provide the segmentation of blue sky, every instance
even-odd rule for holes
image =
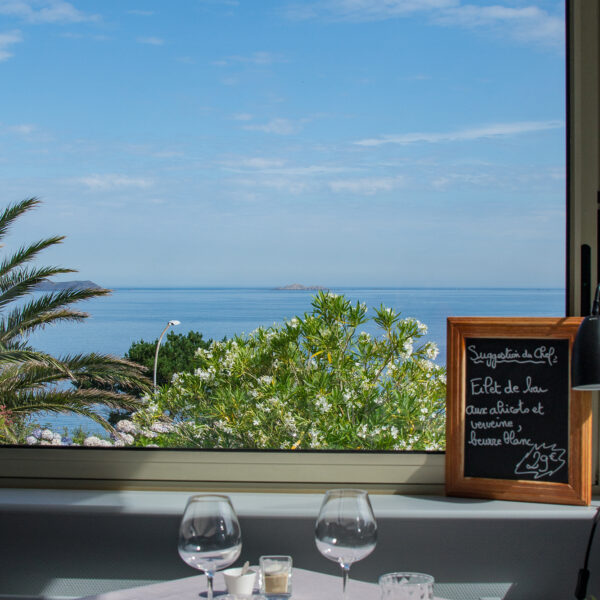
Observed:
[[[564,5],[557,1],[367,0],[180,0],[176,2],[130,0],[0,0],[0,172],[4,204],[35,195],[45,204],[20,222],[9,239],[9,247],[50,234],[66,234],[65,244],[45,254],[43,262],[78,268],[80,277],[108,286],[271,286],[295,282],[333,286],[562,286],[564,282],[565,210]]]

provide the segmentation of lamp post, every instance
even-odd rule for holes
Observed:
[[[157,343],[155,355],[154,366],[153,383],[153,387],[156,391],[157,383],[156,385],[157,375],[157,366],[159,350],[161,343],[163,337],[167,331],[169,327],[179,325],[181,321],[175,320],[170,320],[165,327],[162,332]]]

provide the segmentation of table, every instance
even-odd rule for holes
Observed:
[[[207,597],[202,592],[206,592],[206,579],[204,575],[192,577],[141,587],[124,590],[120,590],[88,597],[81,600],[196,600]],[[298,568],[293,568],[293,600],[337,600],[341,598],[342,585],[341,577],[333,576]],[[377,584],[358,581],[350,579],[348,586],[348,600],[380,600],[379,588]],[[224,593],[225,589],[222,573],[217,573],[214,580],[214,588],[216,600],[219,593]],[[443,600],[441,597],[435,600]]]

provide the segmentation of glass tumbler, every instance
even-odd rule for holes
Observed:
[[[421,573],[403,572],[395,572],[382,575],[379,579],[379,584],[381,591],[381,600],[434,600],[433,592],[434,578],[430,575]]]
[[[286,598],[291,596],[292,589],[291,585],[292,581],[292,557],[283,555],[271,555],[269,556],[261,556],[259,560],[260,572],[260,592],[268,598]]]

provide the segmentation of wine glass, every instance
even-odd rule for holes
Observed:
[[[377,527],[367,492],[362,490],[346,489],[335,489],[326,492],[315,526],[315,537],[318,550],[325,557],[340,564],[343,575],[343,590],[342,599],[346,600],[346,591],[350,566],[355,562],[361,560],[367,556],[374,550],[377,539]]]
[[[186,506],[179,529],[178,550],[181,557],[187,564],[206,573],[207,577],[207,600],[213,600],[213,579],[215,572],[232,564],[240,556],[242,544],[240,525],[230,500],[227,496],[219,495],[204,494],[190,497]]]

